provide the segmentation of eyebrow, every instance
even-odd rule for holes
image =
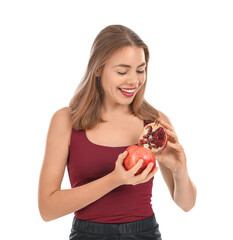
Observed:
[[[117,64],[119,65],[115,65],[113,68],[120,66],[120,67],[124,67],[131,68],[131,66],[126,64]],[[140,64],[137,68],[141,67],[145,65],[146,65],[145,61],[144,63]]]

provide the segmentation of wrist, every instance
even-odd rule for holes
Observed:
[[[109,180],[110,181],[111,181],[115,188],[121,186],[122,185],[119,180],[117,176],[114,171],[108,174]]]

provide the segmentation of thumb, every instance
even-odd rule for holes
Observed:
[[[127,157],[128,153],[127,151],[122,152],[124,153],[119,154],[118,159],[120,162],[123,162],[126,157]]]

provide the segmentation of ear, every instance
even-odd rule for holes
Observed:
[[[95,73],[96,78],[97,77],[100,77],[101,74],[103,69],[103,66],[99,66],[101,67],[98,67]]]
[[[95,73],[95,77],[100,77],[100,72],[98,68]]]

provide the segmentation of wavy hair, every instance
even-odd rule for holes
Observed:
[[[147,73],[149,58],[149,51],[148,47],[136,33],[129,28],[122,25],[109,25],[99,32],[93,43],[90,53],[88,64],[84,75],[75,91],[75,92],[69,103],[69,107],[71,111],[73,129],[78,130],[82,130],[91,129],[96,126],[99,122],[106,122],[102,117],[100,111],[103,98],[103,89],[101,85],[101,79],[97,76],[97,72],[101,76],[104,66],[109,57],[118,49],[128,46],[135,46],[143,49],[144,51],[146,63],[145,73],[146,79],[130,104],[130,110],[132,114],[149,123],[154,121],[159,118],[159,112],[144,99],[144,94],[147,81]]]

